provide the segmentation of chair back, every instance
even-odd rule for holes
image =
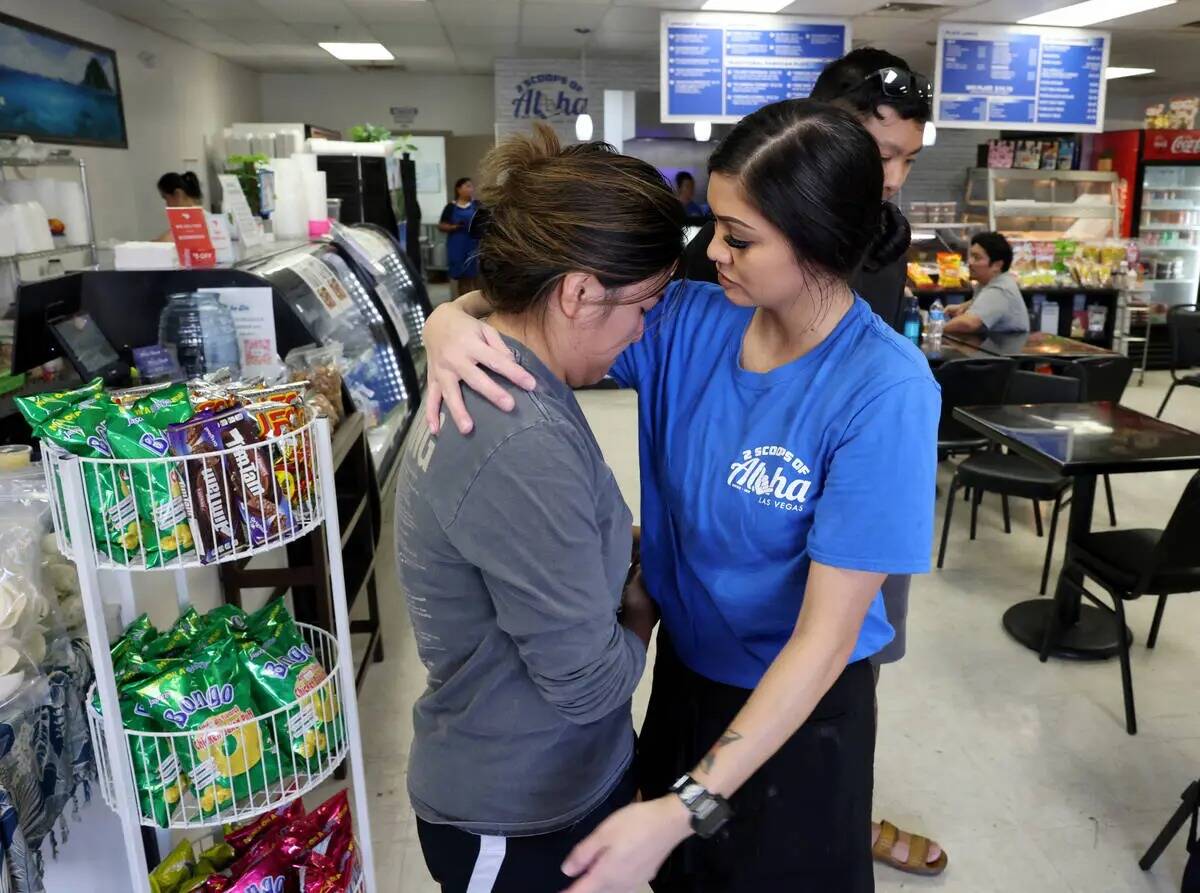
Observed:
[[[999,405],[1004,402],[1009,380],[1016,365],[1015,359],[1000,357],[949,360],[934,370],[935,379],[940,383],[942,400],[939,430],[939,442],[978,439],[981,435],[952,418],[954,407],[965,406]]]
[[[1200,539],[1200,472],[1196,472],[1190,479],[1155,549],[1139,590],[1146,593],[1145,583],[1155,574],[1174,569],[1194,568],[1200,565],[1200,550],[1196,547]]]
[[[1011,374],[1004,403],[1017,405],[1079,402],[1081,393],[1081,383],[1079,379],[1069,376],[1044,374],[1020,370],[1016,370]]]
[[[1172,371],[1200,366],[1200,305],[1195,304],[1176,305],[1169,310],[1167,321],[1172,353],[1171,367]]]
[[[1065,374],[1079,379],[1081,383],[1081,400],[1089,402],[1107,401],[1115,404],[1120,402],[1134,368],[1134,360],[1120,354],[1079,358],[1066,365],[1063,370]]]

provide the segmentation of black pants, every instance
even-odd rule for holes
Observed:
[[[875,717],[873,676],[868,660],[849,665],[798,732],[730,799],[735,816],[713,840],[688,839],[666,862],[651,887],[659,893],[872,893],[874,886],[870,845]],[[677,778],[692,769],[730,724],[752,692],[708,680],[686,668],[675,655],[666,637],[660,632],[650,705],[639,742],[638,779],[645,799],[663,795]]]
[[[568,828],[548,834],[526,837],[483,837],[449,826],[431,824],[418,819],[418,832],[427,868],[444,893],[465,893],[474,878],[476,885],[470,889],[503,893],[560,893],[574,881],[561,873],[561,865],[577,844],[581,842],[609,815],[632,802],[636,793],[635,775],[631,768],[604,802],[583,819]]]

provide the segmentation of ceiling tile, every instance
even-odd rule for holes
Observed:
[[[412,66],[420,62],[447,62],[456,66],[458,62],[455,53],[447,46],[437,47],[395,46],[388,44],[388,48],[394,53],[396,63]]]
[[[358,19],[342,0],[256,0],[260,5],[274,14],[278,19],[288,23],[299,22],[349,25],[358,23]]]
[[[166,4],[161,0],[96,0],[92,5],[134,21],[143,22],[147,19],[165,20],[175,18],[192,18],[189,14]]]
[[[694,11],[699,9],[706,0],[614,0],[614,5],[619,6],[646,7],[667,10]]]
[[[564,27],[574,28],[579,27],[594,29],[598,27],[609,7],[605,4],[589,3],[560,3],[530,2],[526,1],[522,7],[521,23],[523,27],[551,28]]]
[[[232,19],[263,22],[278,21],[277,17],[270,11],[248,0],[167,0],[168,4],[191,16],[209,22]]]
[[[377,24],[368,26],[369,32],[380,42],[390,47],[394,45],[416,47],[424,46],[448,48],[449,44],[443,28],[436,24]]]
[[[431,2],[411,2],[411,0],[347,0],[347,5],[366,24],[380,23],[385,24],[407,23],[434,24],[438,21],[437,11]]]
[[[456,48],[456,56],[460,65],[473,71],[483,67],[490,72],[497,56],[508,54],[509,48],[498,49],[490,46],[465,46]]]
[[[502,28],[449,27],[448,32],[451,43],[458,47],[478,46],[483,47],[493,47],[512,46],[518,43],[519,37],[519,29],[515,27]]]
[[[659,30],[662,10],[652,8],[625,6],[613,6],[606,13],[601,24],[602,28],[616,31],[635,32],[633,31],[652,30],[656,35]]]
[[[144,22],[147,27],[189,43],[204,41],[219,42],[229,42],[229,36],[211,25],[194,19],[189,20],[164,19]]]
[[[492,26],[507,27],[516,27],[519,23],[519,0],[462,0],[434,0],[434,5],[442,22],[449,28],[464,25],[480,27]]]
[[[522,47],[562,51],[566,56],[578,55],[583,45],[583,39],[569,27],[548,28],[526,25],[521,28],[520,41]]]
[[[262,22],[228,20],[210,23],[236,41],[249,44],[276,44],[299,43],[303,38],[288,25],[278,22]]]
[[[377,40],[366,27],[354,22],[343,24],[328,24],[317,22],[298,21],[291,23],[291,27],[303,38],[314,43],[319,42],[369,42]]]

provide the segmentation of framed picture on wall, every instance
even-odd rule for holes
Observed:
[[[7,138],[26,135],[39,142],[73,144],[115,148],[128,148],[127,134],[115,51],[0,13],[0,137]]]

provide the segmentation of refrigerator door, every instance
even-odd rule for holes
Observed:
[[[1170,306],[1195,302],[1200,284],[1200,164],[1176,164],[1151,162],[1144,166],[1138,227],[1140,248],[1145,260],[1147,279],[1153,283],[1154,301]]]

